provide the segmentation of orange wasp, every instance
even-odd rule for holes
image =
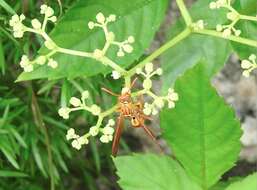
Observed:
[[[117,124],[117,128],[116,128],[113,142],[112,147],[112,155],[115,157],[118,151],[118,148],[121,135],[124,125],[124,118],[127,118],[131,120],[132,127],[133,127],[137,128],[142,127],[149,137],[150,136],[156,143],[156,138],[152,131],[147,127],[145,125],[145,120],[151,120],[151,118],[147,116],[143,113],[143,105],[142,101],[137,102],[133,102],[131,95],[131,89],[134,85],[137,79],[136,77],[131,84],[129,88],[127,88],[123,89],[121,94],[117,94],[105,88],[102,88],[102,90],[114,96],[118,97],[118,105],[117,112],[119,112],[120,113],[116,123]]]

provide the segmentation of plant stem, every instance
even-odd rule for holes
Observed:
[[[182,16],[185,21],[186,25],[189,26],[192,24],[192,19],[187,9],[183,0],[176,0],[176,2],[180,10]]]
[[[240,19],[245,20],[253,21],[257,21],[257,17],[244,15],[240,15]]]
[[[231,35],[232,36],[226,37],[225,38],[221,32],[219,32],[212,30],[204,29],[202,30],[196,30],[192,31],[195,33],[202,34],[212,36],[213,36],[225,39],[236,42],[250,46],[257,47],[257,41],[253,40],[252,40],[245,38],[240,37]]]
[[[135,74],[137,69],[140,68],[142,68],[146,63],[150,62],[157,57],[163,53],[167,50],[175,45],[181,41],[185,38],[190,35],[191,31],[191,29],[190,28],[186,28],[185,30],[180,33],[175,37],[166,43],[141,62],[133,68],[126,73],[125,77],[130,76],[130,77]]]

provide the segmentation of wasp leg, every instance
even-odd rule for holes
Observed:
[[[123,114],[120,114],[120,115],[117,120],[117,128],[116,128],[113,142],[112,147],[112,155],[115,157],[117,155],[119,144],[120,139],[121,135],[124,125],[124,118]]]
[[[118,98],[119,95],[115,93],[114,93],[108,89],[104,88],[101,88],[102,90],[114,96],[117,96]]]

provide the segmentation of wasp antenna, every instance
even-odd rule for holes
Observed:
[[[135,85],[135,81],[136,82],[138,78],[136,77],[132,82],[130,86],[130,89],[133,89],[131,88]]]
[[[118,98],[119,95],[105,88],[101,88],[101,89],[109,94],[114,95],[112,96],[117,96]]]

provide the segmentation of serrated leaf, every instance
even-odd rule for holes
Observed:
[[[163,77],[163,91],[165,91],[173,84],[177,77],[184,73],[188,68],[190,68],[196,64],[203,58],[208,60],[208,74],[210,77],[217,73],[224,65],[228,58],[231,52],[230,42],[223,39],[214,38],[206,35],[192,34],[191,35],[179,43],[175,46],[166,51],[161,58],[162,67],[164,72]],[[190,13],[195,21],[200,20],[204,20],[206,27],[211,28],[215,28],[216,24],[225,22],[224,11],[214,11],[209,9],[209,3],[213,0],[199,0],[194,4],[190,10]],[[179,20],[167,31],[168,37],[167,39],[171,39],[182,31],[186,27],[183,20]]]
[[[59,46],[71,49],[85,51],[92,51],[97,48],[103,48],[104,42],[104,37],[103,32],[99,29],[89,30],[87,25],[89,21],[95,21],[95,17],[98,12],[102,12],[104,15],[115,14],[117,15],[117,21],[109,25],[109,30],[114,32],[117,40],[122,41],[126,39],[131,35],[135,37],[134,49],[132,53],[120,58],[116,56],[117,48],[112,48],[108,51],[107,56],[124,67],[131,64],[142,55],[145,49],[150,45],[155,33],[164,17],[166,8],[168,4],[168,0],[134,0],[133,2],[121,0],[110,0],[106,1],[98,0],[81,0],[77,3],[69,10],[67,12],[63,18],[57,25],[51,35],[54,40]],[[105,73],[111,70],[107,67],[94,60],[70,55],[59,54],[54,57],[60,65],[56,69],[52,69],[46,66],[39,67],[30,73],[23,73],[19,76],[18,81],[43,78],[56,79],[65,77],[70,78],[81,76],[92,76],[101,73]]]
[[[248,176],[242,180],[231,184],[224,190],[256,190],[257,188],[257,173],[255,173],[253,174]]]
[[[256,40],[257,42],[257,22],[241,20],[236,26],[236,28],[241,30],[242,34],[239,36],[244,37],[252,40]],[[236,0],[234,6],[236,10],[238,10],[240,14],[243,14],[251,16],[256,16],[257,12],[257,5],[256,0],[238,0],[237,2]],[[246,59],[252,54],[253,54],[257,55],[257,49],[256,47],[252,47],[234,42],[231,42],[233,48],[239,56],[242,59]]]
[[[137,154],[132,155],[134,156],[124,156],[118,157],[113,159],[117,169],[117,173],[120,178],[118,182],[122,189],[125,190],[166,190],[170,189],[183,190],[200,190],[200,187],[190,180],[186,174],[184,170],[178,163],[167,156],[163,156],[150,154],[143,155]]]
[[[192,69],[186,72],[182,77],[178,78],[175,84],[175,90],[179,95],[179,99],[174,110],[164,110],[161,115],[161,126],[163,130],[164,137],[174,152],[177,158],[182,164],[190,176],[201,185],[204,190],[207,189],[217,182],[222,174],[234,165],[240,151],[240,139],[241,133],[240,124],[236,117],[234,112],[217,93],[213,87],[209,83],[208,70],[205,68],[209,65],[203,61]]]

